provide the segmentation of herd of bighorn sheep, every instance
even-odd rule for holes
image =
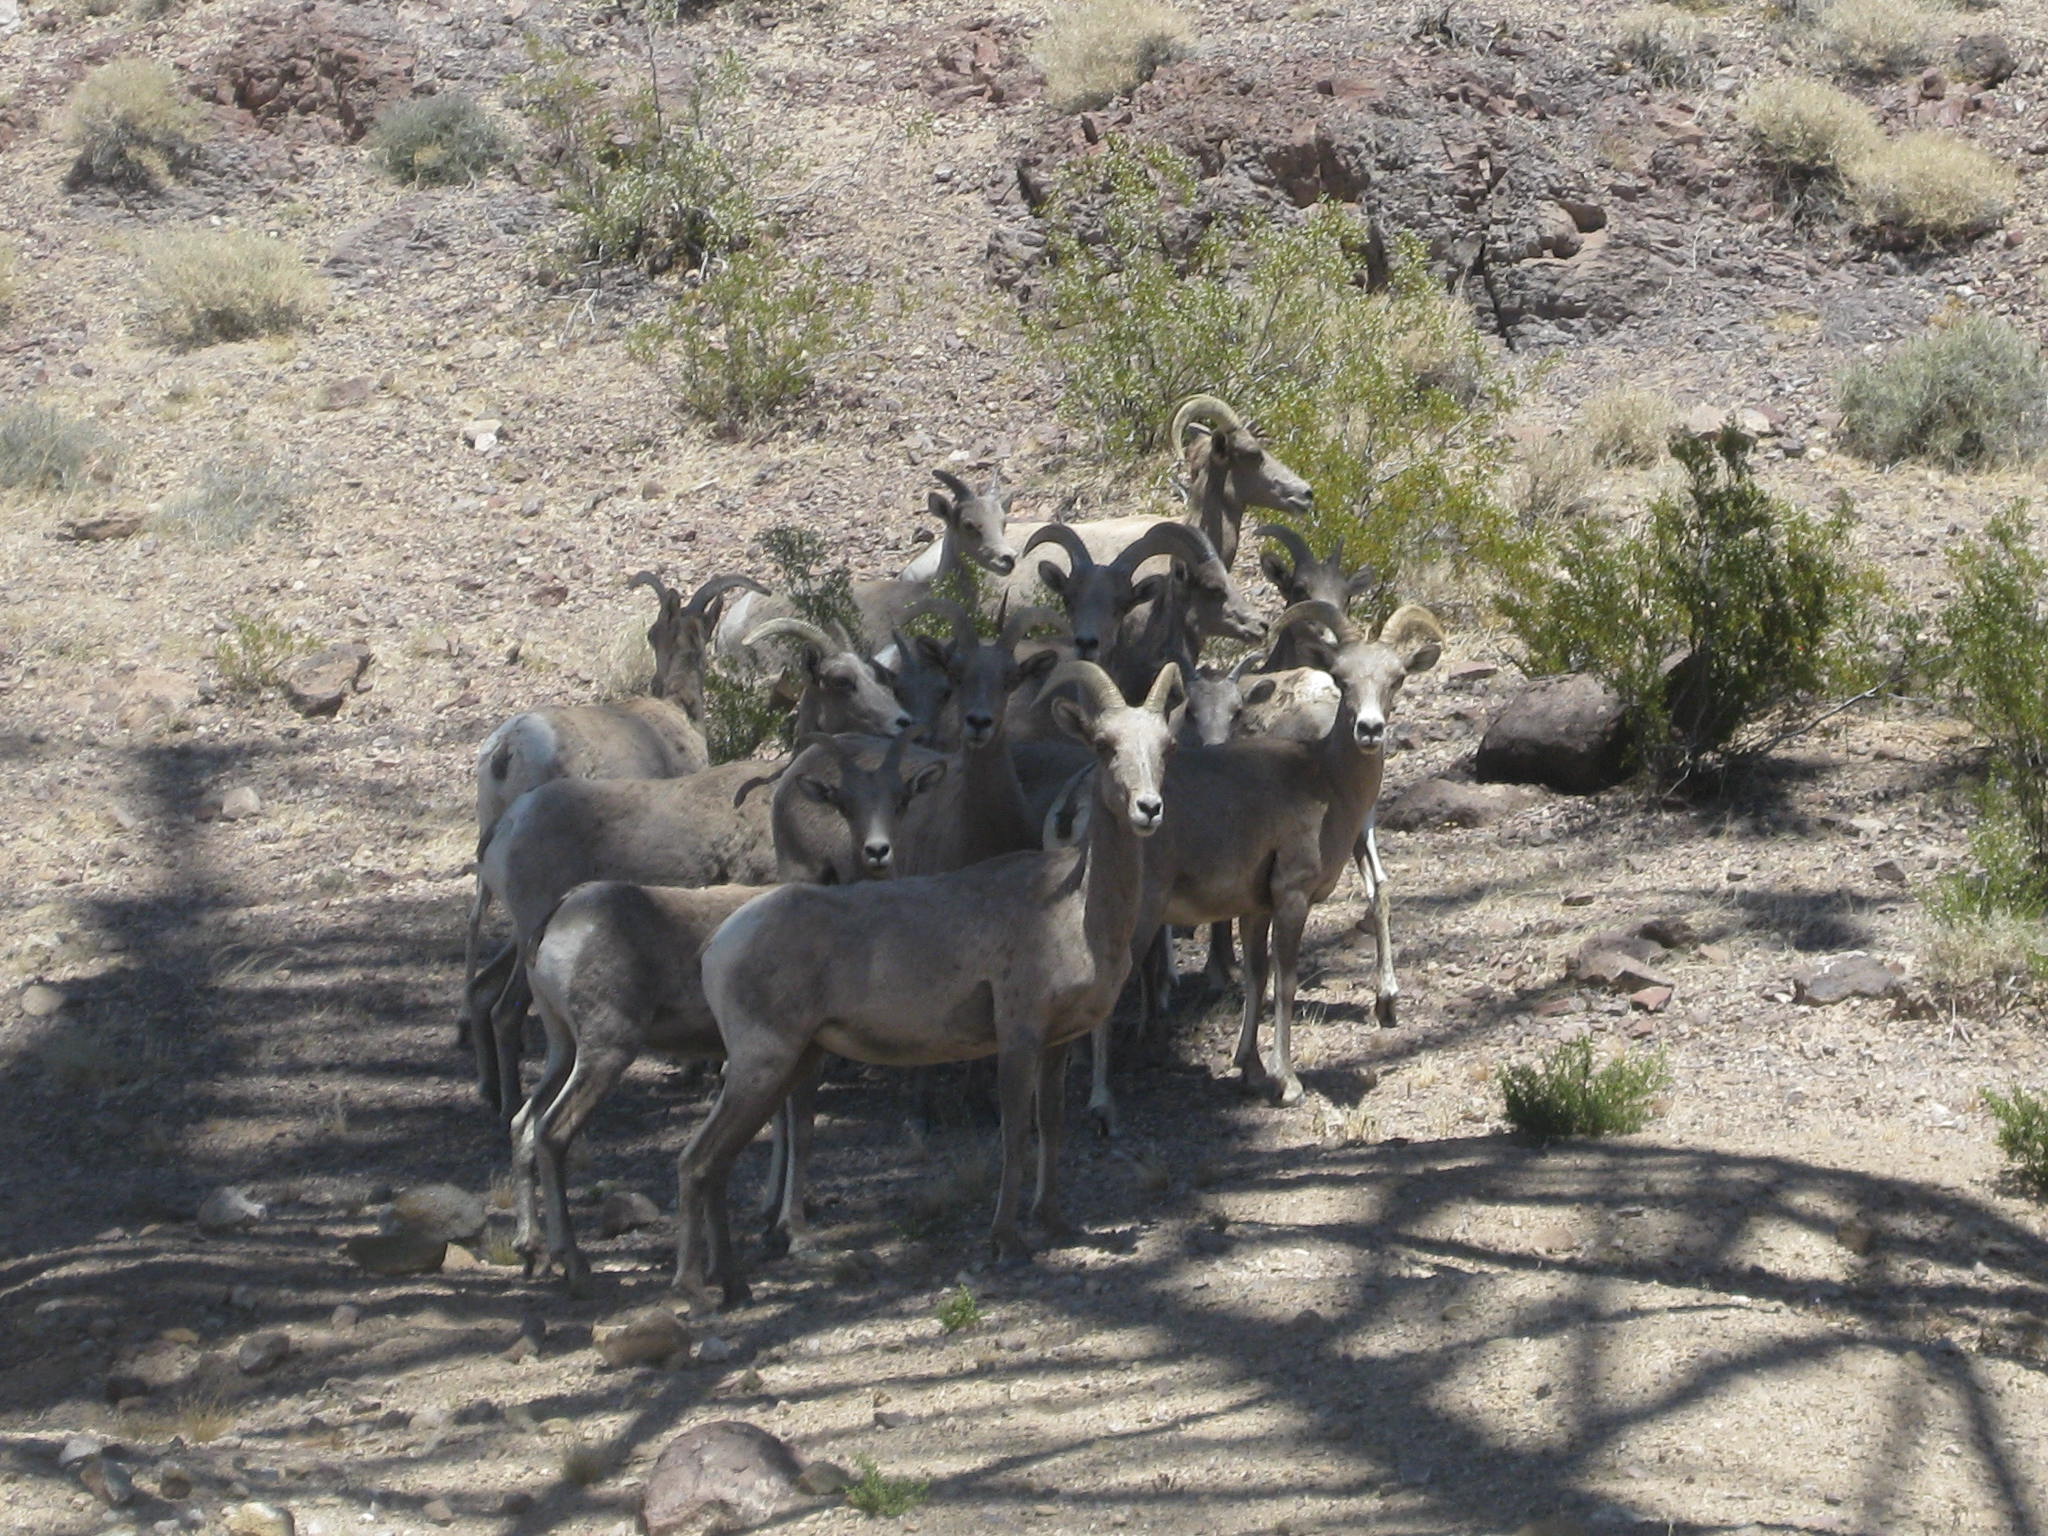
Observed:
[[[1305,513],[1312,490],[1220,399],[1194,396],[1171,423],[1187,515],[1012,525],[999,481],[980,493],[943,471],[928,503],[941,532],[898,577],[853,584],[863,636],[813,624],[749,576],[717,575],[686,599],[652,572],[632,578],[657,596],[650,694],[616,705],[534,709],[494,730],[477,754],[479,849],[462,1023],[484,1097],[510,1125],[520,1247],[530,1271],[557,1265],[572,1283],[586,1273],[567,1215],[563,1167],[572,1141],[640,1053],[725,1062],[722,1091],[680,1158],[678,1288],[744,1297],[725,1206],[730,1172],[740,1152],[772,1119],[775,1145],[766,1203],[772,1244],[800,1242],[814,1099],[826,1052],[869,1065],[924,1068],[994,1057],[1003,1153],[992,1241],[999,1259],[1028,1258],[1019,1207],[1029,1129],[1039,1131],[1033,1217],[1045,1233],[1064,1231],[1057,1181],[1069,1043],[1092,1035],[1091,1115],[1113,1130],[1111,1010],[1135,973],[1142,1034],[1159,1028],[1172,982],[1171,927],[1210,925],[1211,975],[1226,978],[1241,939],[1245,1006],[1235,1060],[1247,1087],[1285,1105],[1301,1098],[1290,1041],[1305,922],[1355,861],[1370,905],[1378,952],[1377,1017],[1391,1024],[1396,1000],[1386,878],[1373,836],[1390,716],[1405,678],[1435,664],[1444,635],[1427,610],[1405,605],[1369,635],[1345,611],[1371,578],[1316,556],[1298,530],[1277,522],[1252,529],[1284,610],[1269,625],[1231,575],[1247,509]],[[800,684],[789,756],[709,765],[702,669],[717,656]],[[520,1056],[529,1011],[547,1039],[538,1081],[522,1089]],[[984,614],[944,595],[971,566],[983,571]],[[493,904],[509,913],[512,937],[486,959],[480,943]],[[1216,638],[1256,647],[1228,670],[1199,661]],[[1271,1046],[1258,1030],[1271,983]],[[935,614],[944,638],[911,630]]]

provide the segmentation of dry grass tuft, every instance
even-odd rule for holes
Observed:
[[[1848,180],[1862,223],[1894,243],[1938,245],[1973,237],[1998,226],[2016,201],[2019,188],[2018,175],[1984,149],[1939,131],[1922,131],[1889,141],[1848,167]]]
[[[242,231],[196,231],[161,235],[145,245],[142,307],[145,326],[161,343],[181,350],[289,332],[313,317],[324,305],[324,288],[295,252],[276,242]]]
[[[153,1405],[122,1416],[124,1431],[138,1440],[146,1442],[165,1442],[180,1438],[190,1444],[208,1444],[231,1432],[238,1420],[233,1408],[217,1395],[206,1393],[186,1393],[162,1405]]]
[[[69,416],[55,407],[28,402],[0,413],[0,488],[36,492],[59,492],[77,489],[93,476],[110,474],[116,455],[110,440],[93,422]]]
[[[1576,434],[1549,437],[1525,449],[1513,481],[1513,506],[1523,519],[1536,523],[1552,522],[1582,514],[1590,508],[1595,459],[1586,441]]]
[[[1038,34],[1036,58],[1046,77],[1048,101],[1056,110],[1070,112],[1092,109],[1129,92],[1186,51],[1194,36],[1192,21],[1181,10],[1160,0],[1081,0],[1059,8]]]
[[[1865,78],[1894,77],[1927,64],[1932,56],[1935,31],[1933,14],[1916,0],[1834,0],[1820,10],[1816,24],[1816,40],[1824,56],[1842,73]]]
[[[1678,86],[1699,83],[1711,72],[1714,42],[1705,23],[1698,17],[1671,5],[1661,4],[1635,8],[1616,17],[1613,45],[1620,59],[1661,85]]]
[[[114,60],[87,76],[73,94],[67,116],[66,137],[78,152],[67,182],[73,188],[91,182],[134,188],[155,188],[196,160],[204,133],[204,120],[167,65],[137,56]]]
[[[1953,469],[2029,461],[2048,447],[2048,363],[2030,336],[1996,316],[1973,313],[1905,342],[1881,359],[1855,366],[1843,377],[1839,395],[1846,447],[1875,463],[1887,464],[1912,457]]]
[[[21,290],[21,249],[18,241],[11,237],[0,236],[0,319],[10,316]]]
[[[296,480],[284,467],[265,457],[207,463],[187,489],[167,501],[153,520],[156,527],[203,547],[222,548],[241,543],[260,527],[279,521],[289,512],[296,492]]]
[[[1757,83],[1738,105],[1738,114],[1759,156],[1775,171],[1796,183],[1842,178],[1852,163],[1880,149],[1884,139],[1872,111],[1859,100],[1827,82],[1801,77],[1781,77]]]
[[[1670,398],[1658,391],[1622,387],[1601,392],[1590,398],[1579,412],[1579,429],[1586,449],[1594,462],[1601,465],[1649,468],[1663,461],[1676,413]]]

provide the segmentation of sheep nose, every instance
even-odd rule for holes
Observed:
[[[870,841],[863,846],[863,854],[867,867],[871,870],[879,871],[889,867],[892,856],[892,845],[888,842]]]
[[[1148,829],[1156,825],[1163,815],[1163,800],[1154,793],[1136,796],[1132,804],[1140,826]]]
[[[1372,719],[1361,717],[1356,721],[1355,732],[1356,739],[1361,745],[1370,746],[1378,745],[1382,741],[1385,731],[1385,721],[1381,719]]]
[[[901,735],[911,730],[915,722],[912,716],[907,713],[902,713],[895,718],[893,734]]]
[[[1098,637],[1075,635],[1073,642],[1077,657],[1081,659],[1092,659],[1099,647]]]
[[[994,718],[989,714],[984,712],[965,714],[963,721],[966,733],[970,739],[978,742],[986,740],[994,732]]]
[[[995,558],[991,563],[991,567],[997,574],[1008,575],[1014,571],[1016,560],[1013,555],[1005,554]]]

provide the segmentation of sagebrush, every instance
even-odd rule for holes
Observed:
[[[1047,100],[1056,110],[1072,112],[1099,107],[1150,79],[1160,67],[1185,54],[1194,36],[1193,24],[1185,13],[1161,0],[1071,0],[1056,7],[1036,38],[1034,53],[1045,78]]]
[[[116,457],[114,445],[93,421],[71,415],[54,406],[30,401],[0,411],[0,488],[36,492],[59,492],[77,489],[97,475],[110,474]]]
[[[1759,159],[1796,192],[1819,185],[1839,186],[1853,163],[1878,150],[1884,138],[1874,113],[1864,103],[1828,82],[1798,76],[1781,76],[1755,84],[1738,105],[1738,114]]]
[[[226,631],[217,639],[213,657],[224,686],[230,693],[252,698],[273,691],[282,686],[283,670],[291,660],[316,648],[314,643],[284,623],[267,615],[231,615]]]
[[[1519,1131],[1540,1139],[1628,1134],[1641,1130],[1650,1119],[1654,1098],[1670,1085],[1671,1077],[1665,1054],[1624,1052],[1596,1069],[1592,1039],[1584,1036],[1558,1045],[1535,1064],[1510,1064],[1500,1069],[1496,1082],[1502,1094],[1506,1118]]]
[[[73,93],[66,117],[66,137],[77,153],[69,178],[74,187],[93,181],[133,189],[152,189],[196,163],[205,138],[205,121],[169,66],[137,55],[114,60],[88,75]]]
[[[1916,0],[1833,0],[1820,8],[1815,23],[1815,39],[1824,57],[1838,70],[1851,76],[1875,79],[1894,77],[1925,65],[1930,60],[1936,24],[1932,12]]]
[[[894,1518],[910,1512],[925,1503],[929,1496],[929,1480],[893,1477],[882,1473],[873,1459],[863,1456],[855,1459],[860,1475],[846,1490],[847,1501],[853,1508],[868,1516]]]
[[[203,547],[226,548],[242,542],[260,527],[280,521],[290,510],[297,490],[297,480],[285,467],[265,455],[221,459],[204,465],[187,488],[165,502],[153,519],[155,527]]]
[[[1988,1089],[1982,1091],[1982,1102],[1997,1122],[1996,1143],[2006,1156],[2012,1173],[2039,1192],[2048,1192],[2048,1099],[2020,1086],[2004,1094]]]
[[[472,182],[504,154],[503,136],[487,112],[473,98],[456,91],[398,103],[379,115],[367,138],[368,147],[387,172],[402,181],[435,185]]]
[[[1931,130],[1906,134],[1854,159],[1847,167],[1848,184],[1860,223],[1884,243],[1901,246],[1946,245],[1973,238],[1999,226],[2018,198],[2018,174],[1987,151],[1947,133]]]
[[[253,233],[235,230],[173,232],[150,238],[142,248],[144,268],[140,303],[145,327],[160,343],[183,350],[289,332],[310,320],[324,305],[324,288],[297,253],[281,243]]]
[[[1578,429],[1593,460],[1600,465],[1651,468],[1664,460],[1676,413],[1670,398],[1659,391],[1624,387],[1602,391],[1589,398],[1578,414]]]
[[[632,356],[656,369],[681,403],[723,436],[738,437],[764,429],[812,390],[822,367],[841,350],[850,331],[865,317],[870,299],[865,285],[835,279],[817,262],[789,257],[765,244],[718,259],[698,284],[672,301],[663,317],[636,325],[628,340]]]
[[[1316,488],[1315,509],[1298,522],[1318,550],[1342,548],[1347,566],[1372,565],[1381,583],[1365,604],[1383,616],[1403,582],[1432,562],[1463,573],[1514,559],[1529,540],[1495,494],[1505,454],[1499,425],[1515,394],[1464,304],[1446,295],[1417,243],[1404,239],[1383,253],[1354,211],[1325,203],[1287,225],[1255,216],[1210,219],[1199,207],[1190,163],[1164,148],[1112,142],[1107,152],[1069,170],[1045,208],[1049,264],[1026,330],[1063,375],[1062,409],[1112,461],[1151,457],[1162,447],[1177,402],[1196,392],[1219,395],[1253,421],[1278,454]],[[1163,493],[1169,456],[1151,459]]]
[[[1572,525],[1554,562],[1521,570],[1499,603],[1525,649],[1531,673],[1592,672],[1617,692],[1631,722],[1635,763],[1665,784],[1681,782],[1711,760],[1738,756],[1764,745],[1754,731],[1781,710],[1843,679],[1869,658],[1867,627],[1877,580],[1842,553],[1853,519],[1845,502],[1821,519],[1769,494],[1753,477],[1747,438],[1729,429],[1713,439],[1675,438],[1671,449],[1687,479],[1684,487],[1656,498],[1642,527],[1630,529],[1588,518]]]
[[[1672,86],[1695,85],[1711,73],[1715,41],[1701,18],[1669,4],[1655,4],[1628,10],[1615,19],[1613,45],[1619,58],[1660,84]]]
[[[2048,448],[2048,362],[2030,336],[2001,317],[1973,311],[1901,344],[1883,359],[1854,366],[1842,377],[1839,390],[1843,442],[1850,450],[1880,465],[1913,458],[1956,469],[2026,462]]]

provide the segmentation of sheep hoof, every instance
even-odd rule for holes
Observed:
[[[1116,1110],[1112,1103],[1090,1104],[1088,1112],[1098,1140],[1108,1141],[1116,1139],[1119,1133]]]
[[[722,1293],[722,1309],[729,1310],[749,1304],[752,1300],[750,1287],[742,1280],[732,1279],[724,1283]]]
[[[1290,1107],[1299,1104],[1304,1095],[1302,1084],[1291,1071],[1275,1079],[1269,1089],[1269,1095],[1276,1106]]]
[[[1376,997],[1374,1010],[1377,1023],[1383,1027],[1394,1027],[1398,1024],[1397,1011],[1398,997],[1393,994],[1385,994]]]
[[[1033,1261],[1032,1251],[1019,1232],[1013,1229],[993,1234],[991,1240],[991,1258],[998,1268],[1015,1268],[1029,1266]]]

